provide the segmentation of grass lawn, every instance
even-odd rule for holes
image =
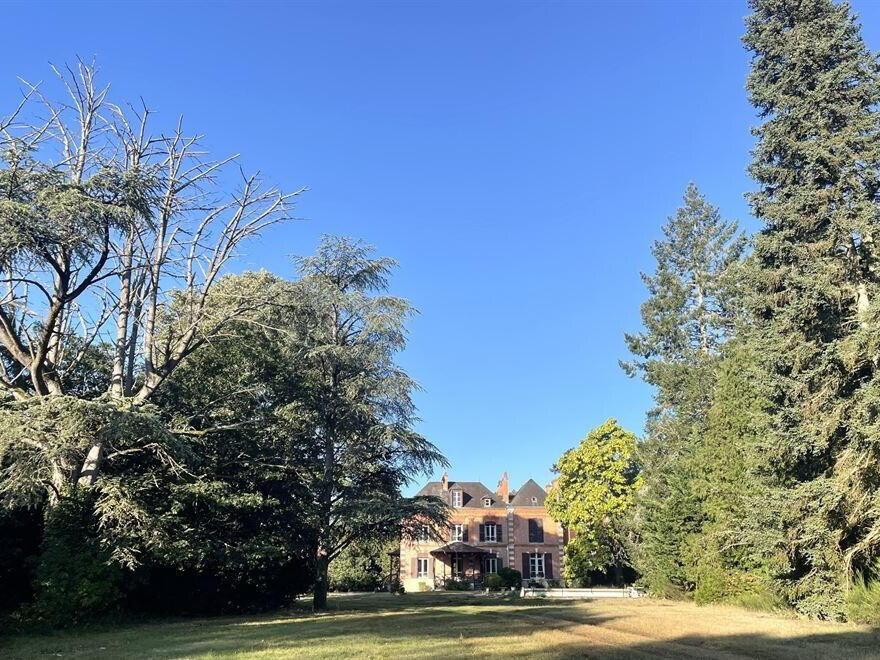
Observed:
[[[880,658],[880,632],[862,626],[814,622],[723,607],[697,607],[691,604],[641,599],[613,599],[573,602],[489,598],[465,594],[379,594],[332,597],[332,612],[316,616],[304,610],[252,616],[181,620],[124,626],[93,632],[65,632],[41,635],[20,635],[0,640],[0,658],[61,657],[106,658],[314,658],[373,657],[415,658],[475,656],[482,657],[587,657],[798,658]]]

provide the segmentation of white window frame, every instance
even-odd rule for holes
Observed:
[[[537,506],[538,500],[536,499],[538,498],[533,496],[532,498],[531,496],[531,502],[533,506]]]
[[[462,542],[464,534],[464,524],[453,524],[452,529],[452,541]]]
[[[487,497],[483,498],[483,503],[484,507],[490,507],[491,505],[491,498]]]
[[[484,526],[484,533],[485,541],[491,543],[497,542],[497,525],[493,523],[489,523]]]
[[[545,558],[543,553],[531,553],[529,556],[529,574],[531,578],[544,578],[546,574],[545,567]]]
[[[463,494],[461,490],[452,490],[452,507],[461,507],[463,499]]]
[[[460,577],[464,575],[464,558],[461,556],[453,557],[451,569],[452,575],[454,577]]]
[[[417,578],[428,578],[428,573],[429,567],[428,558],[417,558]]]
[[[486,573],[498,573],[498,558],[493,556],[486,559]]]

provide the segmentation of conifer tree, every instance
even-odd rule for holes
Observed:
[[[773,416],[762,450],[763,464],[778,493],[766,500],[779,508],[771,513],[786,524],[781,550],[789,560],[785,575],[791,601],[802,611],[816,616],[839,617],[842,613],[842,595],[848,575],[871,560],[880,542],[877,491],[880,444],[876,415],[878,396],[877,372],[880,311],[875,239],[880,148],[876,107],[880,97],[877,60],[862,41],[858,25],[847,4],[836,5],[829,0],[752,0],[744,41],[753,58],[746,88],[764,123],[754,130],[757,139],[750,171],[759,188],[749,197],[754,215],[765,224],[755,240],[749,309],[755,326],[753,353],[758,357]]]
[[[658,264],[654,275],[642,275],[650,294],[641,311],[645,332],[626,336],[626,343],[636,359],[621,366],[631,375],[638,375],[656,388],[655,407],[649,414],[646,441],[641,445],[640,460],[644,464],[645,480],[636,509],[635,520],[639,541],[634,560],[647,585],[657,593],[688,591],[694,586],[687,579],[684,555],[688,537],[699,532],[702,518],[699,502],[691,487],[694,454],[704,428],[720,349],[731,334],[735,317],[734,292],[737,267],[746,242],[735,222],[727,221],[690,183],[684,195],[684,204],[663,226],[664,240],[656,241],[651,250]]]

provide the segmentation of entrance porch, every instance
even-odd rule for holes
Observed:
[[[444,588],[447,580],[452,578],[472,584],[474,589],[482,588],[485,571],[485,557],[489,554],[486,550],[461,542],[453,542],[432,550],[430,554],[438,561],[439,565],[435,565],[434,574],[434,580],[435,588]]]

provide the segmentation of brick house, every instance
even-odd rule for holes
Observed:
[[[485,574],[496,573],[501,567],[512,567],[521,572],[524,580],[533,579],[551,580],[561,578],[564,536],[562,527],[548,516],[545,504],[546,490],[530,479],[516,491],[509,490],[507,473],[503,474],[494,493],[482,483],[451,481],[446,473],[441,480],[427,483],[416,495],[437,496],[451,507],[450,526],[441,542],[431,538],[427,527],[418,542],[401,542],[399,568],[401,581],[408,592],[442,587],[447,579],[455,578],[481,585]]]

